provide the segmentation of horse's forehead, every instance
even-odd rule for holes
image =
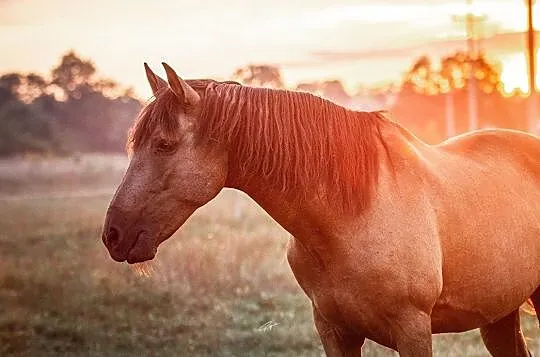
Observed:
[[[182,112],[177,113],[161,122],[159,122],[154,126],[149,134],[150,138],[162,137],[167,138],[175,137],[180,138],[190,135],[195,131],[196,127],[196,119],[186,114]]]

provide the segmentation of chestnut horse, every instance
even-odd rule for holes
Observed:
[[[540,312],[540,138],[511,130],[484,130],[462,135],[435,146],[425,144],[401,126],[380,114],[352,111],[307,93],[247,87],[236,83],[207,80],[183,81],[166,63],[167,82],[145,67],[155,98],[142,111],[131,132],[129,142],[131,157],[129,167],[111,202],[104,226],[103,240],[114,261],[133,263],[154,259],[158,245],[172,235],[194,211],[214,198],[222,188],[229,187],[244,191],[294,236],[288,250],[288,259],[295,276],[312,303],[315,324],[328,356],[359,356],[366,338],[398,351],[401,357],[432,357],[432,334],[480,329],[484,343],[493,356],[529,356],[519,325],[519,307],[528,299]]]

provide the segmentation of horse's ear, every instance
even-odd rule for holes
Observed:
[[[167,82],[152,71],[146,62],[144,64],[146,75],[154,95],[162,88],[166,87],[167,86]]]
[[[193,88],[177,75],[175,71],[167,64],[163,62],[162,64],[165,69],[169,86],[181,102],[186,106],[196,106],[200,101],[200,96]]]

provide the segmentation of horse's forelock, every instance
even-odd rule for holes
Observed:
[[[177,118],[181,109],[181,104],[171,88],[165,87],[158,91],[149,103],[143,107],[129,133],[127,144],[128,153],[136,150],[146,144],[149,140],[153,133],[157,130],[162,137],[169,139],[177,138],[179,134],[179,124]],[[197,91],[204,93],[207,87],[216,82],[212,80],[187,80],[186,82]]]
[[[153,100],[143,107],[130,131],[128,139],[128,150],[131,151],[138,149],[147,143],[155,131],[159,130],[161,135],[166,138],[171,138],[177,135],[178,125],[177,117],[180,109],[179,101],[172,91],[168,88],[163,88],[157,93]]]

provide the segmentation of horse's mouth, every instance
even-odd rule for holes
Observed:
[[[132,246],[129,250],[126,259],[127,263],[131,264],[138,263],[146,261],[151,260],[155,257],[157,250],[157,245],[151,235],[147,234],[147,232],[143,231],[138,234],[138,235]]]

